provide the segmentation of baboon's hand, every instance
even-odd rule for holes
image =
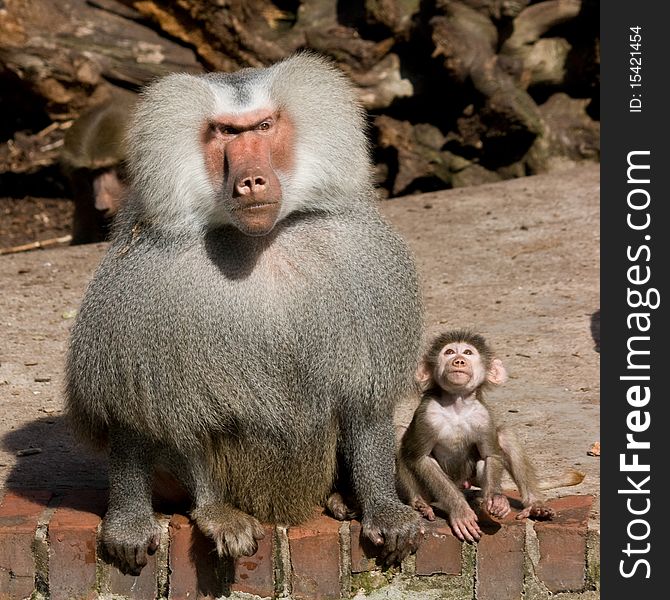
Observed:
[[[108,558],[122,573],[137,576],[148,561],[147,557],[155,552],[158,547],[160,540],[161,528],[153,514],[141,516],[126,512],[108,512],[103,521],[101,531],[101,541]]]
[[[326,502],[326,509],[334,518],[341,521],[354,519],[360,517],[360,509],[349,500],[345,500],[341,493],[337,492],[333,492],[328,498]]]
[[[379,558],[385,565],[389,565],[400,562],[410,553],[416,551],[424,536],[424,529],[419,515],[410,507],[398,502],[384,506],[370,514],[365,514],[362,523],[362,533],[378,546],[383,546]]]
[[[432,507],[421,497],[417,496],[411,501],[410,506],[425,518],[430,521],[435,521],[435,515]]]
[[[258,550],[258,541],[264,537],[265,532],[261,524],[253,517],[229,505],[208,505],[200,507],[193,511],[192,516],[203,533],[215,541],[218,556],[226,556],[235,559],[241,556],[251,556]]]
[[[482,534],[478,524],[478,518],[476,514],[464,500],[463,504],[449,511],[449,522],[453,532],[462,541],[474,542],[479,540]]]

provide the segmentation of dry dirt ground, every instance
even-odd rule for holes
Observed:
[[[574,488],[551,491],[554,496],[569,493],[599,493],[599,458],[586,454],[599,436],[599,167],[587,166],[570,171],[399,199],[383,203],[382,210],[409,242],[416,255],[422,279],[428,327],[470,327],[486,335],[508,367],[511,379],[488,398],[500,420],[516,429],[543,476],[575,466],[587,474],[584,483]],[[0,487],[64,488],[106,487],[106,460],[73,442],[62,417],[63,366],[69,329],[87,283],[106,248],[106,243],[0,256]],[[599,525],[597,508],[591,525]]]
[[[0,250],[37,241],[42,241],[52,238],[57,238],[71,233],[71,224],[74,211],[74,203],[66,199],[25,197],[20,199],[3,197],[0,200]]]

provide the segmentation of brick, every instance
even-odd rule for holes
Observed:
[[[448,523],[443,519],[437,518],[434,522],[424,521],[426,533],[423,540],[416,553],[416,576],[426,576],[438,574],[461,574],[461,542],[454,536]]]
[[[188,518],[182,515],[173,515],[169,525],[170,542],[169,550],[170,588],[169,597],[176,600],[196,597],[195,591],[197,587],[197,574],[190,558],[190,552],[192,532],[192,525]]]
[[[550,500],[547,504],[555,510],[557,514],[551,521],[537,521],[535,526],[551,525],[565,527],[563,526],[572,527],[576,526],[583,527],[587,526],[594,498],[590,495],[574,495]]]
[[[376,546],[367,538],[362,535],[362,526],[360,522],[352,520],[350,524],[351,552],[351,572],[356,573],[367,572],[375,569],[376,561],[380,551],[380,548]]]
[[[293,598],[308,598],[312,600],[340,598],[340,584],[339,571],[340,567],[339,544],[339,533],[340,523],[332,518],[321,515],[317,515],[309,521],[299,526],[289,528],[288,533],[292,567],[292,582]]]
[[[157,595],[157,574],[156,555],[148,557],[147,565],[143,568],[139,576],[125,575],[114,566],[109,565],[109,591],[113,594],[129,597],[135,600],[153,600]]]
[[[536,574],[552,593],[563,591],[581,591],[586,585],[585,575],[586,541],[588,530],[588,520],[593,500],[593,496],[570,496],[547,502],[558,513],[552,521],[537,521],[534,525],[539,544],[540,556]]]
[[[52,600],[67,600],[71,598],[93,598],[97,596],[96,581],[96,539],[97,529],[107,507],[107,491],[87,490],[70,493],[65,496],[48,525],[50,550],[49,563],[49,587]]]
[[[231,586],[232,591],[244,592],[266,597],[274,595],[273,570],[273,542],[274,526],[265,526],[265,537],[258,544],[258,549],[252,557],[243,557],[235,561],[234,569],[234,580]]]
[[[525,521],[516,521],[513,514],[501,522],[487,522],[485,517],[480,516],[480,526],[484,533],[477,545],[477,554],[476,563],[477,567],[476,594],[477,600],[518,600],[522,598],[524,573]]]
[[[183,515],[173,515],[169,526],[170,538],[169,555],[170,581],[169,598],[173,600],[190,600],[198,598],[216,598],[229,594],[232,565],[231,561],[225,561],[218,558],[213,541],[202,534],[195,524]]]
[[[52,495],[50,492],[37,491],[13,492],[7,491],[0,506],[0,595],[4,598],[24,598],[30,596],[34,589],[35,575],[35,566],[32,551],[32,546],[39,518],[46,507]]]
[[[169,523],[170,541],[169,552],[170,586],[169,597],[175,600],[192,599],[197,597],[198,582],[197,573],[190,554],[193,534],[193,525],[188,518],[182,515],[174,515]]]

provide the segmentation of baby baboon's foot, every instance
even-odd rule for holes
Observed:
[[[487,511],[491,516],[502,519],[510,513],[510,505],[506,496],[502,494],[493,494],[492,496],[486,499],[485,505]]]
[[[554,510],[546,505],[542,502],[534,502],[523,509],[515,518],[518,519],[528,518],[528,517],[540,520],[551,520],[556,514]]]
[[[241,556],[251,556],[257,551],[258,541],[264,537],[265,531],[257,519],[228,505],[214,505],[210,504],[196,509],[192,512],[192,516],[203,533],[214,540],[219,556],[225,556],[235,559]]]

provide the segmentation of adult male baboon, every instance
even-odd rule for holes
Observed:
[[[363,513],[363,530],[389,560],[400,559],[416,547],[421,531],[419,515],[399,501],[394,484],[394,441],[392,415],[395,403],[411,388],[418,357],[421,323],[420,299],[413,262],[404,243],[380,217],[375,206],[363,115],[345,78],[323,59],[302,53],[266,69],[246,69],[233,74],[170,75],[148,88],[133,118],[127,142],[131,190],[116,222],[112,244],[88,289],[72,333],[67,369],[67,408],[77,431],[98,445],[110,445],[110,498],[101,540],[120,568],[136,574],[158,542],[159,529],[151,507],[151,478],[156,469],[168,470],[193,496],[192,515],[200,529],[214,539],[220,554],[236,557],[254,552],[262,532],[258,520],[290,524],[306,519],[332,488],[338,454]]]

